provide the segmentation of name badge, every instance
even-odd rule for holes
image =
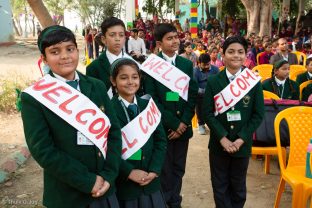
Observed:
[[[227,112],[227,121],[239,121],[241,120],[241,116],[240,111],[234,110]]]
[[[86,137],[79,131],[77,131],[77,144],[80,145],[94,145],[94,143]]]

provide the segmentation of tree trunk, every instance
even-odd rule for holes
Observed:
[[[296,34],[297,36],[302,27],[302,24],[301,17],[304,16],[304,10],[305,0],[298,0],[298,16],[296,22],[295,36]]]
[[[18,16],[17,23],[20,33],[21,36],[23,32],[21,25],[20,18],[20,17],[21,16]]]
[[[36,34],[35,21],[35,16],[36,15],[32,14],[32,30],[33,36],[34,38]]]
[[[15,31],[17,36],[21,36],[20,30],[19,32],[17,25],[16,24],[16,23],[15,19],[12,17],[12,20]]]
[[[205,4],[205,11],[207,19],[210,19],[209,4],[208,0],[204,0]]]
[[[27,0],[27,1],[32,9],[38,20],[42,26],[44,28],[49,26],[54,25],[54,23],[51,16],[50,15],[47,9],[43,3],[42,0]]]
[[[260,20],[260,27],[259,36],[262,37],[265,35],[269,35],[271,37],[272,13],[273,6],[271,0],[262,0],[261,3]]]
[[[249,34],[254,33],[260,36],[261,37],[265,35],[271,35],[272,14],[272,10],[273,8],[272,4],[272,0],[241,0],[243,4],[245,7],[247,14],[247,35],[251,35]]]
[[[289,16],[290,4],[290,0],[283,0],[283,3],[281,9],[282,10],[281,13],[280,17],[281,15],[281,21],[279,22],[282,22],[286,20],[287,20],[288,16]]]

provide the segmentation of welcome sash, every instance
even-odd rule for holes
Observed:
[[[122,137],[122,158],[125,160],[132,156],[136,152],[146,143],[152,134],[156,129],[161,120],[161,114],[155,103],[151,97],[146,108],[141,113],[125,126],[121,129]]]
[[[64,82],[57,79],[47,74],[40,80],[23,91],[30,95],[68,123],[75,128],[95,144],[100,150],[106,159],[108,133],[111,126],[109,118],[87,97]],[[101,109],[105,107],[102,105]]]
[[[141,64],[142,68],[141,69],[162,84],[174,92],[177,92],[181,98],[183,98],[186,102],[188,99],[188,92],[190,77],[179,69],[174,66],[163,59],[155,55],[156,54],[152,54]]]
[[[219,93],[214,96],[215,112],[214,111],[215,116],[223,113],[240,101],[261,79],[259,75],[247,68],[245,68],[236,78]]]

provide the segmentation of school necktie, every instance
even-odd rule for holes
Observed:
[[[76,89],[78,88],[78,80],[74,80],[70,81],[66,81],[67,84]]]
[[[229,78],[230,82],[232,82],[235,78],[237,76],[234,75],[230,77]]]
[[[131,120],[135,118],[137,116],[138,112],[138,106],[135,104],[133,103],[129,105],[128,108],[128,112]]]
[[[279,91],[279,95],[282,96],[283,90],[283,84],[280,84],[278,87]]]

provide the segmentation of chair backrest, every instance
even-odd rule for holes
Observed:
[[[304,52],[295,51],[291,53],[294,53],[296,56],[299,64],[302,56],[303,59],[303,66],[306,66],[306,61],[307,57],[306,54],[302,53]]]
[[[273,66],[274,65],[268,64],[263,64],[255,66],[252,70],[256,72],[258,72],[258,73],[261,77],[261,81],[262,81],[271,77]]]
[[[225,69],[225,66],[220,66],[219,69],[221,71]]]
[[[312,80],[307,80],[309,81],[306,81],[300,84],[299,88],[300,96],[300,100],[302,100],[302,92],[305,87],[306,87],[310,84],[312,84]]]
[[[300,69],[290,70],[289,77],[291,80],[296,81],[298,75],[307,71],[306,70],[304,67],[304,69]]]
[[[263,93],[264,99],[271,99],[280,100],[280,97],[277,95],[269,91],[263,90]]]
[[[306,67],[302,65],[290,65],[290,71],[306,71]]]
[[[260,54],[263,54],[265,52],[261,52],[259,53],[258,53],[256,57],[257,65],[259,65],[259,60]]]
[[[277,149],[278,147],[278,153],[280,168],[283,173],[287,167],[296,166],[304,166],[306,161],[307,146],[309,142],[312,137],[312,107],[298,106],[300,107],[292,107],[284,110],[279,113],[276,117],[274,123],[274,127],[276,139]],[[289,128],[290,140],[290,149],[288,162],[285,168],[282,153],[280,138],[280,127],[279,129],[280,124],[283,119],[285,119],[287,123]]]

